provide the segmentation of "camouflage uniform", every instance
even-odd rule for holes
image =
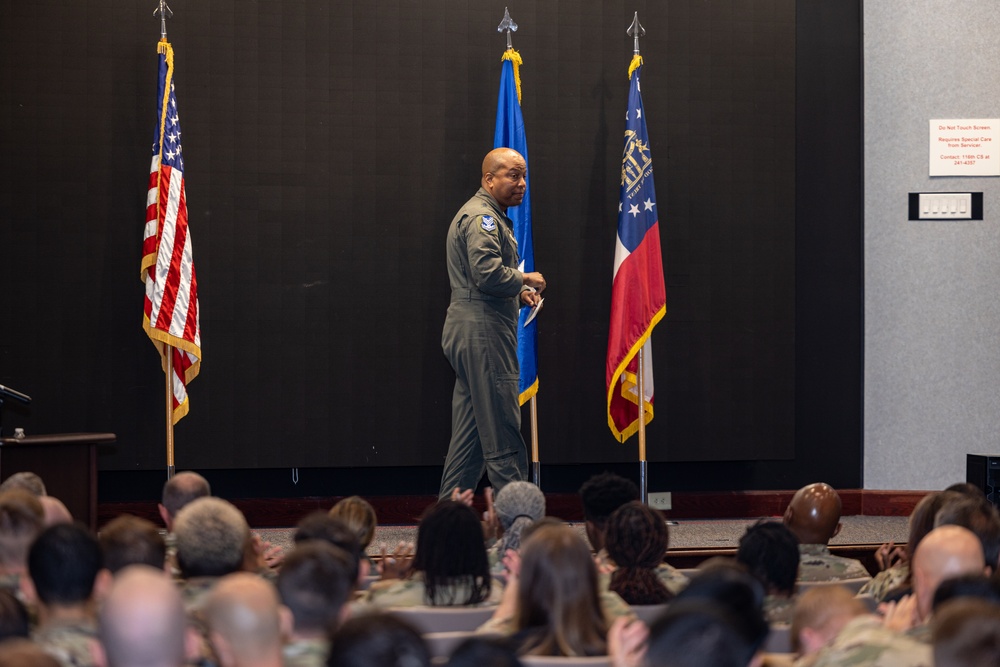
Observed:
[[[783,596],[767,595],[764,600],[763,609],[764,615],[767,622],[773,624],[777,623],[790,624],[792,620],[795,604],[795,598]]]
[[[426,591],[422,573],[418,572],[408,579],[380,581],[373,583],[367,592],[366,602],[380,608],[404,606],[420,606],[429,604],[426,595]],[[495,580],[491,579],[491,592],[485,601],[472,606],[485,606],[498,604],[502,596],[503,590],[502,585]],[[454,599],[467,599],[468,593],[464,585],[454,588]],[[452,587],[448,587],[443,591],[444,599],[448,599]]]
[[[200,639],[199,653],[200,657],[196,664],[203,665],[211,665],[218,664],[211,646],[208,636],[208,627],[203,608],[206,602],[208,595],[218,581],[219,577],[198,577],[190,579],[177,581],[190,626],[198,632]]]
[[[283,667],[325,667],[329,648],[329,641],[324,639],[299,639],[286,644],[283,648]]]
[[[807,582],[824,582],[863,578],[870,578],[868,571],[858,560],[841,557],[831,554],[828,547],[822,544],[799,544],[800,562],[797,580]]]
[[[908,563],[898,563],[879,573],[869,582],[864,585],[859,591],[859,595],[869,595],[879,601],[883,601],[888,593],[905,585],[909,578],[910,569]]]
[[[92,650],[92,645],[98,642],[96,621],[75,621],[73,622],[52,622],[38,629],[31,638],[48,653],[56,658],[63,667],[90,667],[95,666]]]
[[[885,628],[878,617],[870,615],[864,615],[850,621],[830,645],[820,650],[817,654],[796,661],[796,667],[929,667],[933,665],[932,648],[905,635],[899,634]]]

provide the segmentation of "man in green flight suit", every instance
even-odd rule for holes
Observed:
[[[499,148],[488,153],[483,162],[481,188],[457,213],[448,230],[446,253],[451,295],[442,336],[442,349],[457,374],[452,403],[452,434],[440,488],[440,497],[449,498],[454,489],[475,489],[485,470],[496,493],[508,482],[527,478],[527,451],[520,429],[520,407],[518,401],[519,368],[516,330],[520,306],[536,306],[546,285],[542,273],[518,271],[519,256],[510,220],[505,214],[508,207],[520,205],[526,189],[526,161],[513,149]]]

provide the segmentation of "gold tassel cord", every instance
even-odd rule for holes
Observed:
[[[502,57],[502,60],[510,60],[512,64],[516,90],[519,103],[521,102],[521,81],[519,75],[519,66],[524,63],[519,53],[513,48],[506,50]]]
[[[628,72],[628,78],[630,79],[634,71],[643,64],[643,59],[639,54],[635,54],[630,64]]]

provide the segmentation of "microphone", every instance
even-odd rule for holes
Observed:
[[[0,397],[7,398],[11,398],[27,404],[31,403],[32,397],[0,384]]]

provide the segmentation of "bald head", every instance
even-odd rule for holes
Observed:
[[[60,524],[68,524],[73,522],[73,517],[63,502],[54,496],[45,495],[38,498],[43,508],[44,514],[44,522],[46,527]]]
[[[516,151],[509,148],[498,148],[491,151],[485,156],[482,166],[482,185],[505,210],[509,207],[519,205],[523,199],[526,189],[526,160]]]
[[[213,642],[219,650],[219,657],[224,667],[269,664],[277,660],[276,664],[280,664],[283,633],[287,633],[290,628],[290,619],[286,609],[282,608],[274,586],[256,575],[248,573],[236,573],[222,578],[209,596],[206,606],[206,617]]]
[[[911,564],[914,594],[917,598],[918,612],[922,621],[929,618],[932,607],[934,593],[942,581],[965,574],[984,574],[986,567],[982,545],[976,535],[969,530],[960,526],[948,525],[934,529],[923,538],[917,548]]]
[[[164,571],[142,565],[131,565],[119,572],[100,611],[100,637],[109,667],[127,667],[131,665],[174,666],[182,664],[185,659],[186,618],[180,592]]]
[[[169,532],[173,530],[173,521],[181,509],[194,500],[211,495],[211,489],[207,480],[200,474],[190,471],[183,471],[174,475],[165,482],[162,491],[161,502],[159,506],[160,514]]]
[[[827,544],[832,537],[839,533],[841,527],[840,520],[842,506],[840,498],[836,491],[826,483],[814,483],[799,489],[794,495],[787,508],[783,518],[784,523],[796,536],[801,544]]]

